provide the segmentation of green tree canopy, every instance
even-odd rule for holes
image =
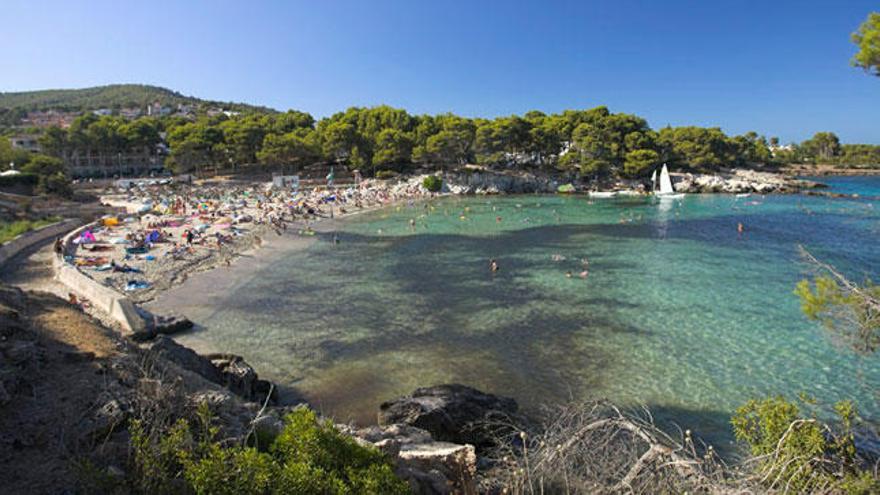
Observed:
[[[270,166],[289,166],[301,166],[306,165],[318,159],[320,155],[319,147],[316,142],[314,131],[302,129],[284,134],[270,134],[265,137],[261,150],[257,153],[257,157],[262,164]]]
[[[400,130],[392,128],[386,128],[377,135],[375,149],[373,157],[373,164],[380,166],[396,165],[410,163],[412,154],[412,141],[406,134]]]
[[[624,164],[624,174],[633,178],[645,176],[650,171],[654,169],[660,162],[660,156],[656,151],[649,149],[637,149],[627,153]]]
[[[861,24],[856,32],[852,34],[852,41],[858,46],[859,50],[854,56],[852,60],[852,65],[863,68],[866,71],[876,76],[880,76],[880,13],[876,12],[871,12],[866,20]]]
[[[662,128],[658,136],[658,143],[663,151],[663,159],[673,165],[680,167],[689,167],[701,170],[713,170],[733,162],[727,137],[719,128],[705,128],[689,126],[674,128],[670,127]]]
[[[804,141],[801,145],[805,152],[819,160],[826,162],[831,161],[840,151],[840,142],[838,137],[832,132],[817,132],[811,139]]]

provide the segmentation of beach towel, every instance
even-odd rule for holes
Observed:
[[[86,230],[81,234],[80,239],[80,243],[83,243],[96,242],[96,239],[93,233],[89,230]]]
[[[127,254],[143,254],[147,253],[149,249],[145,246],[141,246],[143,247],[135,247],[125,248]]]
[[[133,291],[142,289],[146,289],[150,287],[150,285],[147,281],[130,280],[126,285],[124,291]]]

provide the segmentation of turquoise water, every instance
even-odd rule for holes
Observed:
[[[338,245],[327,232],[306,249],[292,250],[238,285],[237,290],[210,303],[179,308],[209,329],[186,338],[209,340],[216,349],[242,354],[262,373],[303,393],[312,403],[341,420],[371,423],[380,402],[431,383],[459,382],[515,398],[527,409],[563,400],[605,397],[628,405],[648,405],[660,419],[671,419],[716,441],[729,440],[728,416],[745,400],[770,394],[806,392],[826,403],[854,396],[867,416],[879,415],[880,358],[861,358],[830,343],[820,326],[803,318],[792,288],[811,271],[798,254],[799,243],[858,280],[876,275],[880,262],[880,206],[870,201],[799,196],[762,196],[690,195],[682,200],[660,201],[649,198],[594,200],[582,197],[535,196],[449,198],[362,214],[337,227]],[[846,178],[847,191],[880,189],[880,179]],[[493,275],[488,268],[488,259],[497,259],[501,269]],[[589,277],[579,278],[584,257],[589,263]],[[738,221],[746,226],[743,235],[737,232]]]

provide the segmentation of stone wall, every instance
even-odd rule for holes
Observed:
[[[62,255],[56,255],[53,262],[56,279],[76,294],[86,299],[94,306],[108,315],[126,331],[132,333],[144,331],[145,322],[139,313],[134,303],[124,295],[113,289],[102,284],[81,272],[77,267],[65,261]],[[86,229],[95,227],[96,223],[90,223],[70,232],[64,239],[65,252],[74,246],[72,241],[80,235]]]

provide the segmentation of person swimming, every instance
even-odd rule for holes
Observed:
[[[490,259],[489,262],[489,267],[491,272],[496,272],[499,270],[499,266],[496,260],[494,259]]]

